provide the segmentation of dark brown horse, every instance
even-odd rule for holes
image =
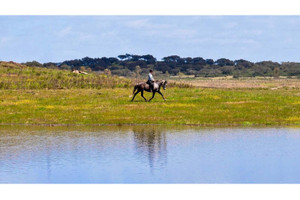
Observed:
[[[141,92],[141,96],[143,97],[146,102],[147,100],[143,94],[144,91],[149,92],[150,92],[150,89],[149,84],[146,83],[146,82],[142,82],[137,84],[134,86],[133,94],[133,97],[131,101],[133,101],[136,95],[140,92]],[[152,97],[148,100],[151,101],[154,97],[156,92],[160,94],[165,101],[166,101],[165,97],[163,95],[160,91],[160,90],[162,86],[164,90],[166,89],[167,81],[163,80],[159,80],[161,81],[155,81],[154,84],[152,93],[153,93]]]

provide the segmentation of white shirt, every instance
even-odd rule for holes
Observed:
[[[151,73],[149,73],[148,76],[148,80],[153,81],[154,81],[154,79]]]

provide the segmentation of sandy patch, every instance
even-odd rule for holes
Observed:
[[[253,103],[258,103],[258,101],[240,101],[238,102],[226,102],[223,104],[240,104]]]

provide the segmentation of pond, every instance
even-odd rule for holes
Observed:
[[[160,126],[109,126],[105,127],[0,127],[0,183],[300,183],[300,129],[294,128],[202,128],[182,127],[168,128]]]

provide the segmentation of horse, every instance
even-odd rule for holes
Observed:
[[[144,96],[143,93],[144,91],[148,92],[152,92],[150,90],[150,85],[145,82],[141,82],[137,84],[134,87],[133,93],[133,97],[131,101],[133,101],[136,95],[140,92],[141,92],[141,95],[147,103],[147,100]],[[162,86],[165,91],[166,89],[167,81],[163,80],[159,80],[161,81],[155,81],[153,87],[152,96],[148,101],[149,103],[154,97],[156,92],[160,94],[164,100],[165,101],[166,101],[165,97],[163,95],[160,91],[160,90]]]

